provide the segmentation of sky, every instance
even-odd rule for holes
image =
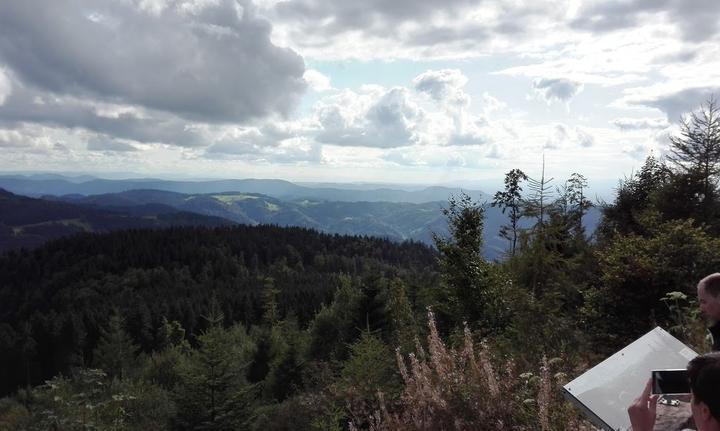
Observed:
[[[682,117],[713,95],[720,97],[720,0],[478,0],[368,0],[361,2],[326,0],[3,0],[0,4],[0,172],[43,171],[172,178],[279,178],[293,181],[452,184],[488,188],[500,186],[505,172],[517,168],[539,178],[544,156],[546,174],[560,183],[575,171],[584,175],[595,189],[609,188],[641,166],[647,155],[662,157]]]

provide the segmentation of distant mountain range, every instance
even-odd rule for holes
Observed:
[[[48,239],[81,231],[100,231],[138,227],[161,227],[175,225],[194,225],[215,226],[220,224],[237,223],[253,225],[264,224],[304,227],[330,233],[384,237],[397,241],[412,240],[432,244],[432,234],[447,235],[447,223],[441,211],[450,196],[459,193],[460,189],[434,187],[411,191],[386,188],[373,190],[305,187],[281,180],[233,180],[194,182],[151,180],[104,180],[79,177],[45,176],[22,177],[18,176],[1,176],[0,187],[11,185],[13,192],[37,196],[42,194],[45,199],[31,199],[4,192],[5,201],[0,206],[0,250],[26,245],[37,245]],[[486,211],[484,234],[485,244],[484,254],[489,260],[500,258],[508,246],[508,241],[497,236],[501,225],[507,224],[507,217],[496,208],[488,207]],[[588,233],[592,233],[600,220],[600,211],[592,209],[583,221]],[[466,191],[481,203],[487,195],[478,191]],[[204,192],[180,192],[166,189],[196,189]],[[95,190],[120,189],[116,192],[91,193]],[[151,188],[124,190],[143,185]]]
[[[430,243],[432,232],[446,232],[446,223],[441,211],[444,202],[429,202],[421,204],[389,202],[347,202],[306,199],[287,201],[256,193],[229,192],[206,194],[185,194],[155,190],[133,190],[124,192],[87,196],[70,195],[57,198],[48,198],[95,208],[114,209],[154,204],[173,208],[179,211],[190,212],[227,219],[237,223],[254,225],[261,224],[274,224],[282,226],[299,226],[331,233],[384,237],[398,241],[413,240]]]
[[[118,180],[99,179],[85,176],[73,177],[51,174],[27,176],[9,175],[0,176],[0,187],[11,192],[27,196],[38,197],[45,195],[61,196],[70,194],[85,195],[92,195],[123,192],[133,190],[159,190],[190,194],[202,194],[228,192],[257,193],[283,200],[307,199],[346,202],[394,202],[421,203],[440,201],[446,202],[452,194],[458,194],[461,190],[480,202],[489,198],[482,191],[445,187],[429,187],[419,190],[407,190],[391,188],[368,189],[351,186],[347,188],[329,187],[315,187],[301,186],[288,181],[272,179],[255,179],[196,181],[170,181],[154,179],[140,179]]]
[[[108,209],[157,204],[171,207],[177,210],[224,218],[241,224],[274,224],[282,226],[300,226],[325,232],[352,235],[365,235],[383,237],[398,241],[411,240],[432,244],[432,233],[447,235],[447,223],[441,209],[447,205],[447,201],[426,202],[422,204],[390,202],[334,202],[312,199],[303,199],[287,201],[256,193],[227,192],[210,194],[185,194],[154,190],[134,190],[125,192],[82,197],[78,196],[61,196],[62,201]],[[497,236],[501,226],[507,223],[507,217],[499,209],[488,207],[485,214],[485,256],[490,259],[499,258],[508,246],[508,241]],[[599,211],[592,209],[584,221],[588,232],[593,232],[599,220]]]
[[[132,206],[127,208],[117,207],[110,210],[97,207],[92,207],[57,201],[52,201],[21,196],[0,189],[0,252],[21,247],[34,247],[53,239],[81,232],[105,232],[113,230],[140,228],[161,228],[173,226],[222,226],[234,223],[228,220],[196,213],[179,211],[172,207],[154,203]]]

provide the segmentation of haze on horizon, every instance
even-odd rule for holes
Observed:
[[[603,190],[638,168],[648,154],[663,155],[681,117],[720,90],[720,2],[713,0],[546,1],[522,2],[439,0],[352,3],[323,0],[134,0],[112,1],[68,0],[4,0],[0,6],[0,172],[83,172],[100,176],[123,172],[149,177],[206,178],[279,178],[297,182],[359,182],[413,184],[464,184],[500,186],[504,173],[516,167],[538,177],[544,153],[547,173],[560,181],[576,171],[587,177],[591,187]]]

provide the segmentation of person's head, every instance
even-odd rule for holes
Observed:
[[[700,310],[702,314],[714,323],[716,322],[720,322],[720,273],[714,273],[704,278],[698,283],[697,290]]]
[[[692,396],[691,406],[695,423],[700,431],[707,431],[720,430],[720,352],[717,352],[695,357],[688,365],[688,374]]]

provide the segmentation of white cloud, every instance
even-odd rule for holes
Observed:
[[[526,60],[517,65],[505,68],[495,73],[510,76],[525,76],[533,79],[554,78],[562,78],[588,85],[593,84],[607,87],[631,84],[645,84],[653,72],[661,74],[666,70],[666,62],[659,62],[658,55],[662,53],[675,54],[679,51],[697,48],[688,46],[674,36],[672,25],[660,22],[651,21],[645,23],[642,27],[625,29],[599,36],[577,32],[566,29],[560,32],[564,40],[554,41],[554,45],[543,39],[536,43],[536,52],[531,55],[522,54]],[[684,67],[687,63],[678,63],[678,67]]]
[[[673,123],[679,122],[684,114],[694,111],[703,103],[714,95],[720,95],[720,79],[713,84],[698,86],[691,82],[676,81],[672,83],[659,83],[651,86],[631,89],[626,91],[626,95],[619,100],[616,105],[620,107],[624,106],[647,107],[657,109],[666,114],[667,120]]]
[[[657,98],[652,100],[642,102],[649,106],[655,107],[666,113],[670,121],[678,121],[683,115],[695,110],[703,103],[707,101],[711,96],[720,94],[720,86],[715,87],[689,88],[676,93]]]
[[[329,78],[318,71],[313,69],[307,69],[303,75],[305,80],[312,89],[317,92],[324,92],[333,89]]]
[[[193,120],[212,122],[244,121],[276,114],[288,114],[296,105],[305,88],[303,59],[293,51],[273,45],[270,41],[271,24],[256,15],[251,0],[238,0],[153,2],[70,0],[26,0],[0,2],[0,56],[17,80],[40,91],[62,96],[142,106]]]
[[[470,97],[462,90],[468,81],[467,77],[463,75],[461,71],[456,69],[444,69],[440,70],[429,70],[418,76],[413,81],[413,86],[419,92],[428,94],[432,99],[439,103],[454,105],[458,107],[464,107],[470,103]]]
[[[598,33],[643,26],[644,22],[661,20],[673,23],[684,39],[695,42],[711,39],[720,32],[720,3],[713,0],[596,0],[584,2],[577,15],[571,23],[575,28],[592,31]]]
[[[369,59],[374,58],[397,59],[429,59],[478,57],[488,53],[512,50],[525,51],[528,45],[518,46],[520,42],[531,42],[538,39],[554,39],[563,25],[564,7],[558,7],[557,1],[536,0],[531,7],[521,2],[479,2],[471,0],[452,0],[448,1],[430,0],[421,2],[402,0],[390,2],[379,0],[359,4],[326,0],[295,0],[291,1],[262,1],[261,13],[271,19],[276,27],[272,38],[281,45],[293,47],[307,56],[319,59]]]
[[[336,145],[348,146],[360,146],[386,148],[406,146],[421,143],[421,134],[418,126],[423,122],[424,112],[411,97],[407,89],[399,87],[381,91],[375,90],[359,94],[346,90],[339,94],[324,99],[315,106],[315,116],[320,126],[320,130],[316,137],[319,142]]]
[[[582,83],[563,78],[538,78],[533,81],[533,90],[548,104],[558,101],[563,103],[567,103],[574,97],[582,91],[583,87]]]
[[[25,135],[18,130],[12,130],[0,129],[0,148],[23,148],[31,146],[31,141],[27,139]]]
[[[310,115],[295,121],[275,121],[252,127],[225,127],[205,128],[201,136],[209,145],[202,158],[234,158],[264,160],[313,160],[329,164],[353,152],[352,148],[362,149],[362,154],[371,154],[374,149],[402,148],[401,152],[412,146],[415,153],[421,147],[487,147],[482,153],[496,157],[501,153],[491,148],[497,141],[511,139],[515,131],[507,121],[490,122],[486,115],[477,115],[468,111],[470,100],[461,87],[467,83],[467,78],[458,71],[427,71],[411,82],[413,88],[403,87],[386,88],[376,85],[364,85],[356,92],[347,89],[325,95],[316,102]],[[504,103],[484,93],[482,110],[489,112],[503,109]],[[346,152],[333,151],[330,147],[349,148]],[[298,147],[296,152],[290,151],[293,146]]]
[[[412,89],[405,87],[384,88],[379,86],[365,86],[358,93],[348,90],[322,98],[315,106],[314,119],[319,128],[315,138],[320,142],[331,145],[388,148],[427,145],[471,146],[486,145],[508,136],[511,131],[504,122],[490,122],[486,114],[480,115],[470,112],[471,99],[462,87],[469,81],[459,70],[426,71],[412,80]],[[483,110],[488,113],[502,108],[503,103],[487,94],[483,98]]]

